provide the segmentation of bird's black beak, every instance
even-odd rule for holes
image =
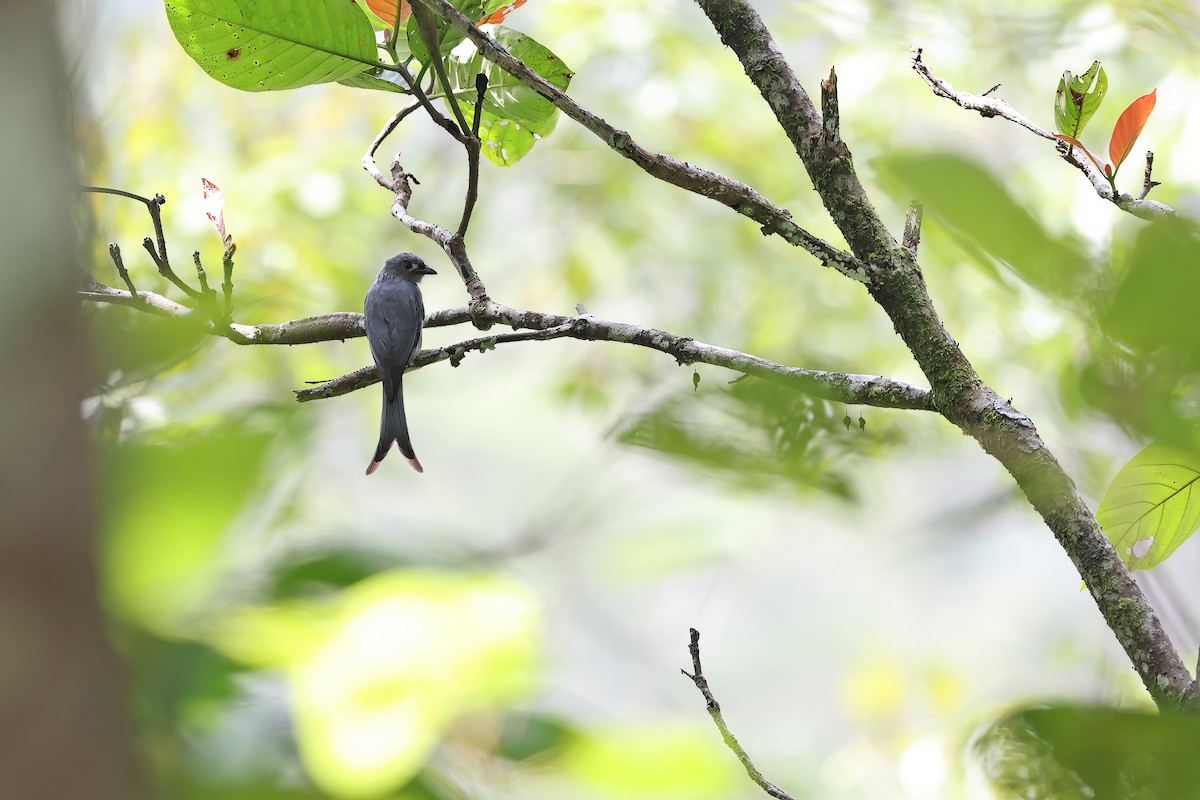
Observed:
[[[437,273],[435,270],[428,266],[424,264],[416,270],[418,274],[427,275],[436,275]]]

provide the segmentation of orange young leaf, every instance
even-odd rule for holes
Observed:
[[[1055,134],[1055,137],[1072,145],[1083,151],[1089,158],[1099,171],[1106,172],[1107,165],[1102,165],[1096,158],[1079,140],[1072,137],[1061,134]]]
[[[373,13],[386,23],[393,26],[403,25],[412,11],[407,0],[366,0],[368,6]]]
[[[1128,156],[1134,145],[1156,103],[1156,90],[1133,101],[1119,117],[1110,141],[1109,150],[1110,158],[1113,164],[1114,172]]]
[[[479,25],[490,24],[499,24],[514,10],[524,4],[527,0],[514,0],[511,3],[499,9],[478,22]]]

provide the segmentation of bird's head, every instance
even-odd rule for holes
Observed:
[[[390,257],[385,261],[379,277],[392,277],[407,280],[417,284],[424,275],[436,275],[436,271],[431,268],[416,254],[409,252],[405,252]]]

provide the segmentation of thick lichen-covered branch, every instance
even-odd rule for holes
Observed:
[[[747,0],[697,0],[724,42],[735,53],[795,147],[825,205],[857,257],[877,267],[867,290],[889,317],[931,384],[935,408],[1005,466],[1067,553],[1088,586],[1106,622],[1122,646],[1149,693],[1162,708],[1184,704],[1193,696],[1191,676],[1136,582],[1129,575],[1074,484],[1041,439],[1031,421],[984,383],[945,327],[928,294],[913,249],[897,245],[868,200],[844,143],[831,144],[821,116],[785,61],[758,14]]]

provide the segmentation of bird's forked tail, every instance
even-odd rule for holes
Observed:
[[[401,452],[416,472],[423,473],[423,467],[415,455],[408,432],[404,407],[402,385],[398,384],[393,397],[389,398],[386,386],[383,395],[379,441],[372,461],[367,468],[366,474],[370,475],[374,473],[388,453],[393,442],[396,442]]]

